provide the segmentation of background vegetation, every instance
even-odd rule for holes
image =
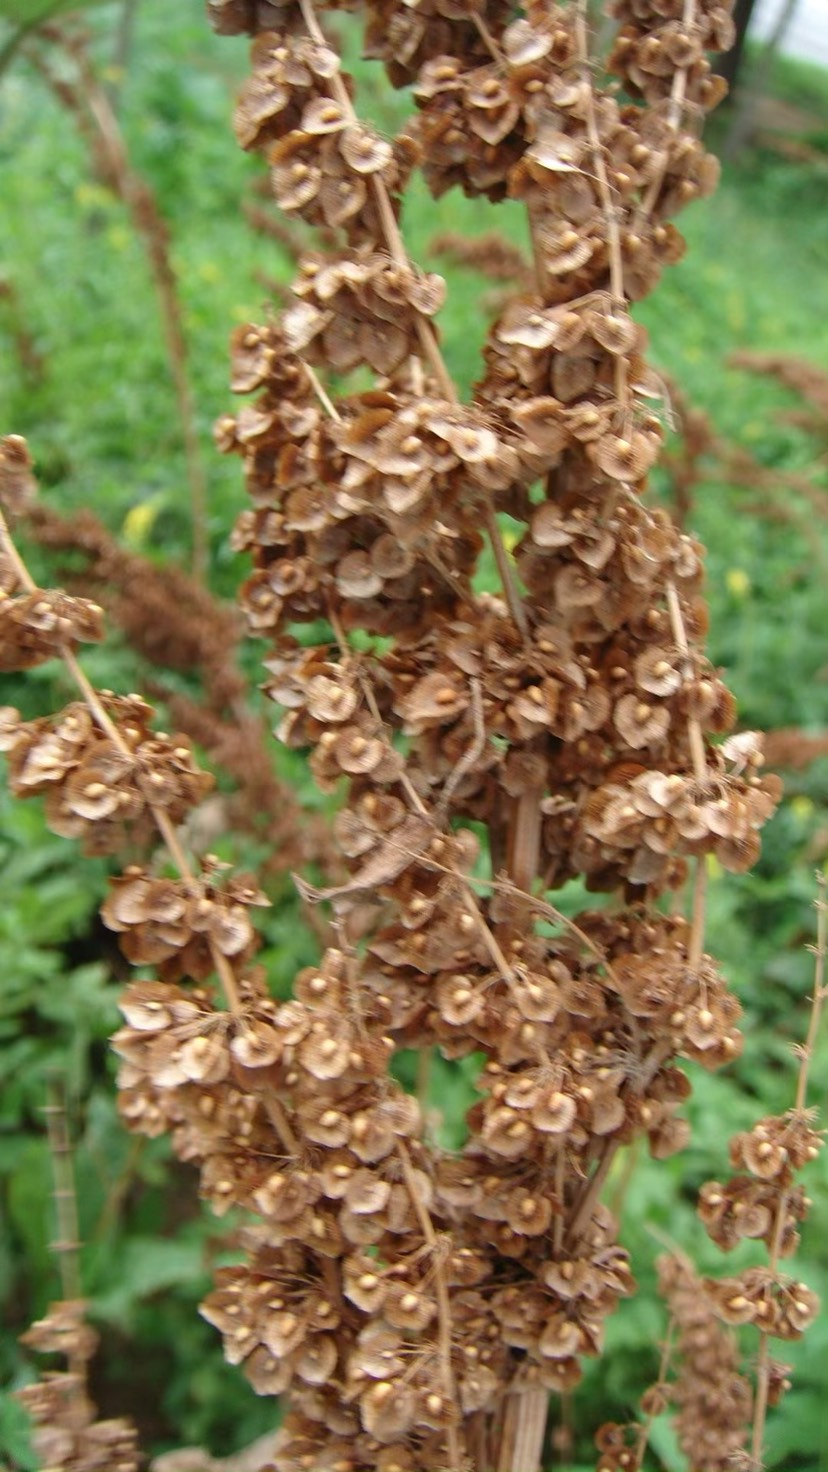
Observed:
[[[169,1160],[165,1143],[130,1140],[117,1124],[106,1038],[118,1023],[114,1001],[122,963],[96,916],[108,869],[47,832],[37,804],[13,805],[0,797],[0,1312],[0,1374],[10,1390],[32,1375],[15,1338],[56,1292],[49,1160],[41,1111],[50,1074],[65,1077],[77,1150],[86,1288],[104,1343],[94,1390],[106,1414],[134,1414],[148,1450],[195,1441],[225,1453],[270,1427],[273,1412],[221,1358],[217,1336],[195,1313],[216,1261],[233,1254],[226,1223],[201,1216],[190,1175]],[[784,417],[798,401],[775,381],[726,366],[733,349],[796,354],[828,369],[828,235],[828,75],[783,62],[774,77],[774,95],[799,109],[799,152],[753,148],[727,168],[720,194],[687,217],[688,256],[640,313],[651,332],[653,359],[711,419],[717,435],[740,446],[779,479],[771,496],[730,483],[714,455],[691,502],[689,524],[708,546],[712,658],[725,667],[746,727],[822,729],[828,722],[828,652],[824,594],[828,536],[814,509],[828,494],[827,441]],[[159,561],[186,562],[190,545],[185,461],[147,261],[122,203],[91,175],[85,145],[21,48],[0,79],[0,392],[3,428],[30,437],[46,501],[66,513],[90,505],[124,543]],[[747,1011],[745,1055],[726,1077],[700,1076],[690,1108],[695,1134],[689,1151],[651,1170],[644,1158],[619,1162],[609,1196],[623,1212],[641,1292],[611,1323],[610,1353],[578,1390],[571,1413],[581,1463],[590,1461],[589,1434],[599,1419],[626,1417],[656,1366],[664,1315],[654,1291],[653,1261],[664,1233],[712,1270],[722,1266],[693,1217],[698,1184],[724,1169],[728,1134],[788,1105],[792,1091],[791,1043],[804,1029],[811,972],[813,873],[828,847],[828,758],[790,776],[787,800],[768,830],[759,868],[740,879],[712,875],[710,948],[722,958]],[[209,487],[212,587],[228,598],[243,574],[227,536],[242,499],[238,464],[211,451],[210,424],[227,405],[227,339],[230,328],[265,311],[273,282],[291,277],[289,256],[241,216],[259,171],[236,147],[229,127],[230,99],[246,65],[243,41],[211,36],[200,0],[142,0],[125,69],[111,63],[119,7],[104,5],[94,12],[95,48],[136,168],[150,182],[171,231]],[[823,1423],[828,1376],[828,1317],[807,1336],[792,1391],[771,1425],[769,1464],[787,1471],[828,1469]],[[463,386],[473,381],[491,282],[430,255],[449,280],[449,304],[440,320],[448,365]],[[414,257],[424,261],[441,230],[477,234],[510,216],[450,194],[436,204],[415,192],[405,228]],[[314,940],[297,925],[289,883],[276,879],[266,958],[279,990],[314,954]],[[808,1181],[814,1203],[800,1253],[801,1274],[828,1302],[828,1161]],[[95,684],[122,690],[140,688],[149,671],[118,636],[87,659]],[[21,681],[5,679],[1,699],[34,714],[54,707],[61,676],[49,665]],[[0,1395],[0,1465],[32,1469],[21,1412]],[[449,1137],[469,1099],[465,1074],[445,1071],[435,1076],[434,1101]],[[407,99],[380,100],[380,78],[362,66],[364,112],[391,124]],[[667,1424],[655,1424],[652,1461],[671,1472],[681,1468]],[[259,858],[254,845],[225,836],[215,846],[250,866]],[[287,774],[310,807],[320,800],[295,765]],[[814,495],[783,481],[792,472],[809,475]],[[32,549],[32,563],[49,583],[42,551]],[[256,649],[246,652],[255,691]]]

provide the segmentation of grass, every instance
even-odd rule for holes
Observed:
[[[154,557],[187,559],[188,537],[185,465],[149,272],[121,207],[93,178],[72,124],[21,57],[0,82],[0,270],[15,294],[0,304],[2,430],[29,436],[48,498],[64,511],[91,504],[108,525]],[[135,166],[151,181],[169,225],[180,282],[209,486],[213,585],[229,596],[242,574],[226,536],[243,499],[238,464],[211,451],[209,426],[227,407],[227,337],[234,324],[259,319],[270,303],[264,278],[289,279],[290,265],[273,243],[249,231],[238,204],[261,166],[239,154],[229,127],[230,99],[246,67],[246,43],[210,35],[199,0],[142,0],[127,76],[118,79],[120,115]],[[807,469],[819,447],[780,417],[795,401],[774,383],[726,366],[734,349],[795,353],[828,369],[828,258],[824,169],[763,152],[751,152],[726,169],[719,194],[685,216],[688,254],[637,313],[650,331],[653,357],[711,417],[719,434],[744,445],[770,470]],[[793,1091],[789,1043],[804,1030],[814,864],[824,861],[828,823],[828,773],[825,762],[795,781],[793,798],[770,827],[759,869],[739,881],[712,876],[710,948],[722,957],[750,1014],[745,1056],[729,1078],[700,1079],[691,1109],[696,1136],[689,1152],[665,1165],[639,1161],[626,1194],[625,1219],[667,1231],[695,1254],[705,1251],[692,1209],[696,1188],[712,1171],[725,1169],[722,1138],[762,1113],[785,1108]],[[828,723],[828,641],[815,546],[826,552],[824,528],[763,520],[746,511],[747,493],[714,481],[697,498],[690,520],[708,548],[712,654],[737,692],[744,725],[821,727]],[[153,1146],[136,1176],[137,1212],[122,1228],[145,1279],[128,1302],[114,1292],[119,1276],[109,1237],[95,1259],[100,1315],[110,1326],[116,1370],[102,1392],[110,1414],[123,1396],[134,1343],[164,1380],[163,1415],[146,1419],[150,1439],[210,1439],[215,1451],[229,1449],[268,1424],[267,1406],[253,1402],[193,1316],[216,1228],[184,1221],[192,1271],[176,1300],[157,1297],[167,1280],[147,1245],[156,1232],[176,1246],[176,1209],[166,1215],[151,1190],[170,1181]],[[609,1336],[615,1354],[589,1373],[575,1405],[576,1424],[587,1426],[602,1412],[622,1417],[632,1410],[664,1325],[652,1290],[655,1241],[640,1229],[630,1235],[643,1294],[615,1318]],[[0,1252],[0,1291],[16,1324],[46,1291],[33,1274],[35,1223],[46,1242],[49,1211],[23,1130],[33,1128],[32,1104],[19,1105],[20,1135],[0,1135],[0,1168],[14,1184],[7,1197],[11,1226]],[[89,935],[102,870],[91,871],[83,904],[77,908],[75,856],[45,835],[34,812],[17,821],[2,810],[8,858],[38,847],[65,912],[28,963],[41,989]],[[771,1424],[770,1465],[791,1472],[828,1468],[820,1429],[828,1360],[828,1325],[822,1322],[799,1355],[795,1389]],[[520,211],[482,206],[453,192],[436,203],[414,188],[404,227],[414,258],[439,270],[428,243],[441,230],[475,234],[496,225],[525,240]],[[465,391],[477,376],[490,282],[447,265],[449,301],[440,323],[448,366]],[[828,1170],[808,1182],[816,1205],[803,1244],[803,1277],[828,1290]],[[108,1150],[117,1151],[101,1045],[112,1018],[89,977],[88,1064],[101,1082],[96,1104]],[[828,75],[783,61],[774,75],[775,92],[828,122]],[[360,67],[364,111],[390,128],[406,113],[406,98],[387,100],[375,70]],[[22,944],[12,923],[45,924],[9,880],[1,941],[10,967]],[[470,1083],[437,1070],[449,1139],[455,1137]],[[139,676],[127,650],[93,655],[93,672],[124,689]],[[12,348],[14,326],[28,331],[44,364],[42,379],[26,378]],[[0,1458],[25,1467],[8,1415],[0,1407]],[[669,1472],[682,1468],[666,1427],[658,1423],[653,1456]],[[95,17],[102,55],[109,56],[113,8],[105,5]],[[45,670],[32,687],[34,702],[51,700],[54,675]],[[1,1356],[13,1375],[21,1368],[10,1339]],[[624,1194],[622,1164],[609,1193]],[[19,1067],[42,1058],[34,1043]],[[167,1278],[183,1279],[177,1257]],[[723,1270],[712,1249],[704,1265]],[[54,1027],[71,1026],[59,1008]]]

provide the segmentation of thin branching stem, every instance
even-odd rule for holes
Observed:
[[[67,1121],[66,1100],[57,1079],[53,1079],[48,1084],[47,1103],[44,1107],[53,1173],[53,1193],[57,1217],[58,1237],[52,1246],[59,1263],[62,1297],[66,1300],[79,1300],[82,1295],[80,1264],[80,1237],[77,1199],[72,1162],[72,1148]]]
[[[620,310],[626,310],[627,301],[624,283],[624,275],[619,221],[607,170],[604,150],[600,138],[596,114],[595,92],[591,83],[588,20],[588,0],[578,0],[575,22],[579,61],[585,78],[589,84],[587,95],[586,122],[594,176],[596,181],[607,233],[610,291],[614,306]],[[627,420],[630,410],[627,360],[625,354],[617,354],[615,362],[615,392],[623,417]]]
[[[675,1320],[672,1314],[668,1321],[662,1348],[656,1384],[656,1389],[662,1389],[666,1386],[668,1374],[674,1348]],[[647,1413],[641,1421],[635,1447],[635,1467],[641,1467],[647,1447],[656,1413]]]

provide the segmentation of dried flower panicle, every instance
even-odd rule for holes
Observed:
[[[219,448],[242,456],[250,501],[234,540],[255,562],[240,598],[252,633],[269,641],[266,690],[282,710],[279,739],[306,750],[321,789],[347,791],[334,831],[350,877],[305,898],[330,903],[354,949],[330,952],[271,1023],[285,1040],[271,1068],[308,1182],[290,1207],[313,1261],[339,1233],[347,1303],[322,1388],[309,1389],[296,1360],[265,1368],[295,1407],[276,1456],[278,1472],[353,1446],[351,1466],[374,1465],[379,1445],[403,1466],[462,1465],[477,1416],[493,1421],[505,1399],[574,1385],[582,1355],[600,1353],[605,1316],[633,1286],[625,1253],[596,1194],[616,1148],[643,1132],[657,1156],[681,1148],[687,1129],[678,1112],[690,1086],[676,1058],[718,1067],[739,1052],[738,1007],[702,946],[699,925],[657,915],[651,902],[713,853],[727,868],[749,867],[779,788],[762,774],[758,739],[731,738],[733,699],[702,655],[701,548],[640,499],[662,440],[644,334],[628,310],[684,247],[669,217],[716,182],[716,169],[684,122],[682,99],[712,106],[718,90],[702,49],[728,42],[727,7],[702,7],[688,34],[645,6],[623,14],[613,57],[637,104],[594,89],[582,6],[530,6],[519,20],[504,6],[369,5],[367,45],[398,85],[412,83],[419,114],[398,140],[382,140],[356,117],[353,82],[332,57],[310,0],[273,23],[248,6],[253,72],[235,117],[239,140],[267,156],[275,199],[288,214],[338,232],[342,243],[303,257],[287,308],[269,323],[238,328],[232,342],[234,390],[255,397],[217,425]],[[486,340],[484,376],[464,406],[445,370],[434,320],[443,286],[411,264],[397,225],[405,173],[417,157],[430,187],[523,199],[532,225],[537,274],[505,307]],[[466,1148],[455,1158],[434,1149],[410,1108],[398,1137],[381,1121],[403,1103],[386,1067],[399,1047],[438,1048],[451,1059],[479,1050],[486,1058]],[[575,874],[626,903],[541,930],[533,883],[554,890]],[[269,1332],[256,1305],[259,1252],[231,1280],[244,1302],[245,1334],[227,1347],[258,1379]],[[473,580],[486,535],[495,553],[503,596],[479,593]],[[480,896],[473,822],[488,830],[494,883]],[[377,383],[334,397],[326,376],[369,369]],[[500,510],[523,522],[511,570],[494,515]],[[320,644],[297,637],[297,626],[325,620],[332,633]],[[294,1201],[278,1177],[276,1240],[286,1243],[281,1201]],[[226,1337],[233,1329],[224,1300],[206,1306]],[[356,648],[355,629],[382,643]],[[266,1212],[271,1185],[252,1188]]]
[[[792,355],[742,351],[731,354],[728,361],[731,365],[756,374],[774,376],[784,387],[793,391],[804,400],[804,409],[787,412],[784,420],[800,425],[807,430],[824,438],[828,424],[828,373],[818,365]]]
[[[297,976],[291,1001],[271,997],[249,912],[260,900],[256,882],[186,860],[173,828],[205,788],[185,749],[148,731],[146,712],[106,696],[103,727],[88,705],[29,731],[7,716],[13,784],[46,791],[63,832],[128,816],[153,822],[177,860],[174,880],[136,864],[114,883],[104,911],[130,959],[157,972],[127,988],[118,1036],[122,1115],[135,1131],[171,1134],[176,1152],[199,1167],[202,1194],[219,1214],[239,1206],[254,1216],[238,1266],[222,1269],[203,1309],[256,1391],[288,1400],[272,1466],[279,1472],[330,1466],[353,1472],[539,1465],[548,1394],[576,1386],[584,1357],[601,1354],[607,1317],[634,1288],[627,1254],[599,1194],[618,1148],[643,1137],[659,1159],[685,1143],[686,1059],[716,1069],[739,1053],[739,1008],[703,943],[703,886],[709,854],[734,871],[749,867],[779,794],[754,733],[733,736],[734,701],[703,653],[702,548],[643,499],[661,443],[660,381],[645,362],[646,335],[628,310],[684,250],[671,216],[715,185],[718,170],[697,139],[698,118],[721,94],[704,51],[729,43],[728,5],[699,0],[682,19],[656,0],[609,7],[620,24],[610,60],[631,101],[595,84],[585,6],[432,1],[367,4],[367,48],[414,97],[418,114],[394,140],[358,119],[355,91],[309,0],[210,0],[217,30],[252,35],[252,69],[234,119],[241,146],[264,154],[275,199],[286,214],[324,232],[325,249],[303,255],[284,311],[232,335],[232,387],[245,400],[216,426],[218,448],[241,457],[249,499],[233,540],[253,561],[239,599],[250,633],[266,642],[266,692],[279,708],[278,738],[307,752],[318,787],[343,799],[333,825],[345,877],[323,889],[298,881],[306,902],[331,906],[337,943]],[[445,284],[410,261],[399,226],[404,186],[416,165],[431,189],[522,200],[531,226],[535,265],[490,328],[472,401],[462,404],[442,356],[436,322]],[[449,1059],[483,1055],[466,1145],[451,1155],[432,1140],[422,1108],[390,1071],[400,1049],[439,1050]],[[546,897],[575,875],[616,903],[566,920]],[[693,871],[692,920],[657,907]],[[499,590],[481,593],[478,572],[488,543]],[[504,543],[498,512],[520,523],[513,550]],[[767,1316],[804,1317],[769,1292]],[[626,1468],[626,1432],[602,1453]]]
[[[310,815],[300,814],[294,791],[277,774],[272,760],[269,725],[247,702],[247,680],[239,667],[238,654],[241,621],[236,609],[221,602],[179,567],[159,564],[121,547],[92,513],[86,509],[67,517],[48,505],[35,503],[26,511],[26,532],[57,561],[58,570],[71,591],[92,592],[133,648],[148,663],[147,692],[154,700],[162,696],[174,725],[204,751],[212,764],[233,780],[234,790],[213,800],[220,816],[233,831],[251,831],[268,847],[267,872],[287,871],[315,862],[327,872],[329,849],[326,829]],[[199,677],[199,693],[190,695],[167,685],[164,673],[169,670]]]
[[[730,1277],[704,1280],[704,1291],[714,1313],[727,1326],[753,1325],[760,1333],[750,1457],[745,1465],[753,1472],[761,1466],[765,1418],[768,1406],[776,1404],[789,1386],[786,1367],[775,1363],[770,1354],[770,1340],[797,1341],[816,1319],[820,1305],[816,1294],[804,1283],[780,1270],[780,1260],[791,1255],[799,1244],[798,1227],[811,1204],[796,1176],[817,1158],[823,1146],[823,1134],[814,1128],[814,1111],[805,1108],[810,1068],[825,995],[825,965],[828,924],[824,877],[818,875],[817,930],[814,984],[808,1040],[798,1048],[799,1066],[795,1105],[782,1115],[763,1118],[749,1130],[737,1133],[730,1141],[731,1164],[740,1172],[723,1184],[710,1181],[700,1192],[699,1213],[711,1238],[726,1251],[743,1239],[760,1238],[768,1249],[767,1265],[751,1266]]]
[[[53,1084],[49,1089],[50,1102],[46,1107],[55,1189],[55,1202],[59,1239],[51,1245],[59,1265],[63,1298],[51,1304],[45,1317],[35,1323],[20,1337],[23,1345],[41,1354],[58,1355],[66,1360],[66,1369],[43,1371],[37,1380],[14,1393],[14,1398],[27,1410],[32,1422],[32,1449],[43,1472],[137,1472],[141,1464],[135,1427],[126,1418],[99,1419],[88,1389],[88,1367],[98,1348],[98,1335],[86,1320],[87,1303],[75,1295],[80,1288],[77,1231],[77,1205],[69,1139],[59,1085]]]
[[[2,748],[7,754],[10,787],[20,797],[45,794],[47,818],[52,830],[66,837],[81,838],[86,853],[111,853],[123,847],[127,830],[139,839],[153,830],[153,810],[162,810],[173,824],[178,824],[212,787],[212,778],[197,767],[186,739],[153,731],[149,724],[153,709],[137,695],[119,696],[103,691],[100,708],[118,728],[120,739],[116,741],[96,720],[85,701],[71,702],[59,715],[22,722],[16,709],[2,708]]]
[[[44,1372],[41,1379],[15,1394],[35,1424],[31,1442],[40,1466],[52,1472],[137,1472],[142,1463],[138,1450],[135,1428],[127,1421],[120,1418],[97,1420],[95,1409],[86,1398],[83,1379],[72,1372]]]
[[[742,1372],[740,1348],[734,1330],[723,1323],[705,1283],[685,1259],[667,1255],[659,1260],[659,1287],[676,1330],[676,1376],[668,1388],[680,1445],[688,1459],[691,1472],[731,1472],[735,1468],[748,1468],[746,1447],[752,1412],[753,1399],[751,1383]]]

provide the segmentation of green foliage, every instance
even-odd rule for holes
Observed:
[[[53,1234],[50,1171],[41,1112],[50,1075],[66,1079],[80,1190],[85,1285],[104,1344],[98,1398],[106,1414],[135,1413],[148,1449],[196,1441],[225,1452],[267,1430],[275,1415],[221,1359],[217,1338],[195,1313],[228,1226],[200,1215],[191,1174],[172,1163],[164,1142],[135,1143],[119,1129],[105,1040],[117,1024],[115,998],[123,965],[96,916],[108,870],[48,833],[37,804],[13,805],[0,794],[0,1037],[4,1061],[0,1118],[0,1308],[7,1328],[0,1342],[0,1372],[11,1386],[30,1373],[15,1337],[58,1289],[48,1244]],[[185,560],[189,542],[183,458],[150,276],[122,206],[93,180],[74,129],[24,59],[25,28],[55,0],[5,0],[0,7],[0,89],[1,264],[45,367],[41,380],[27,379],[4,342],[0,359],[0,393],[8,429],[30,436],[48,499],[68,512],[86,504],[154,557]],[[667,1163],[620,1159],[610,1180],[609,1200],[622,1211],[642,1292],[611,1321],[608,1357],[588,1373],[574,1400],[582,1467],[590,1465],[589,1429],[602,1419],[627,1417],[655,1364],[665,1319],[655,1293],[653,1264],[665,1233],[714,1273],[723,1266],[694,1217],[694,1196],[703,1179],[727,1169],[723,1142],[761,1114],[785,1109],[793,1093],[791,1046],[804,1032],[811,966],[813,866],[824,859],[828,821],[828,761],[792,784],[791,797],[767,831],[761,864],[741,880],[711,876],[709,943],[725,964],[747,1013],[745,1053],[726,1077],[698,1076],[689,1110],[695,1133],[687,1153]],[[211,38],[200,0],[144,0],[118,106],[135,165],[151,182],[170,225],[191,349],[195,394],[208,465],[214,586],[229,594],[241,574],[225,538],[241,499],[238,466],[209,453],[209,425],[228,403],[226,342],[230,328],[265,311],[263,276],[288,280],[291,268],[277,246],[246,228],[237,205],[256,168],[238,153],[228,126],[229,98],[244,67],[245,43]],[[814,441],[777,415],[794,402],[777,384],[724,366],[734,347],[793,352],[827,366],[828,265],[817,171],[761,153],[728,169],[718,199],[689,214],[689,254],[640,313],[651,334],[654,357],[712,417],[718,432],[743,444],[768,468],[801,470],[814,460]],[[748,513],[749,494],[723,482],[708,486],[692,508],[692,526],[709,547],[712,657],[725,666],[746,726],[824,725],[828,698],[823,581],[815,569],[828,547],[804,506],[798,522],[778,524]],[[796,1356],[795,1387],[769,1426],[769,1465],[783,1472],[826,1472],[828,1458],[821,1426],[828,1375],[828,1321],[824,1317]],[[440,322],[448,365],[465,390],[477,374],[487,281],[448,264],[449,305]],[[475,234],[507,220],[520,241],[522,220],[451,194],[434,204],[415,188],[405,224],[414,258],[428,260],[428,241],[440,231]],[[267,920],[265,963],[281,996],[315,949],[282,886]],[[446,1146],[457,1147],[474,1093],[475,1059],[454,1067],[436,1059],[428,1088],[434,1126]],[[807,1180],[814,1204],[801,1251],[801,1274],[828,1297],[828,1162]],[[68,696],[60,675],[48,667],[26,682],[8,681],[3,697],[36,714]],[[93,678],[116,689],[134,689],[142,672],[134,656],[118,640],[89,659]],[[0,1463],[29,1470],[24,1419],[12,1401],[0,1398]],[[659,1420],[652,1435],[652,1462],[671,1472],[683,1468],[669,1425]],[[408,106],[404,97],[378,109],[372,71],[361,67],[370,113],[391,127]],[[109,4],[94,18],[105,63],[118,8]],[[320,804],[299,759],[285,767],[310,807]],[[809,107],[828,109],[828,82],[809,71]],[[252,867],[261,857],[252,843],[233,855]],[[406,1086],[414,1086],[416,1059],[399,1062]],[[815,1079],[825,1079],[828,1051],[823,1042]]]
[[[89,10],[107,2],[107,0],[0,0],[0,78],[12,62],[18,50],[39,26],[82,10]]]

